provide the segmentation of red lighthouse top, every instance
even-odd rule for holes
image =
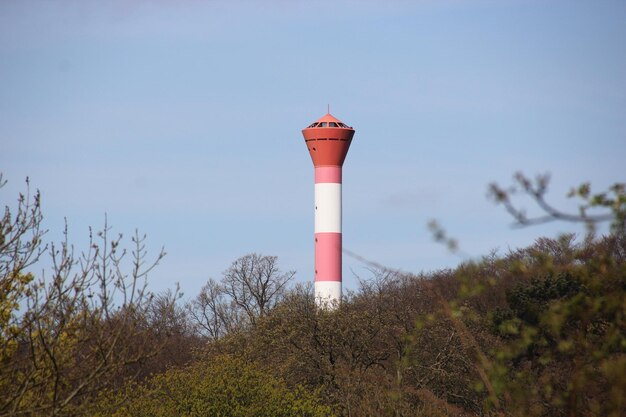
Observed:
[[[304,129],[302,131],[308,149],[315,167],[324,166],[342,166],[346,156],[355,132],[353,128],[345,124],[333,116],[329,112],[321,118]]]

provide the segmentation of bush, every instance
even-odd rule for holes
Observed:
[[[185,368],[176,368],[156,376],[143,386],[128,386],[125,392],[109,395],[103,394],[94,408],[88,411],[90,415],[119,417],[126,416],[140,417],[145,416],[158,417],[183,416],[187,417],[216,416],[230,417],[247,416],[269,417],[308,416],[312,417],[333,415],[328,407],[323,405],[316,392],[308,392],[300,387],[289,389],[282,380],[273,377],[263,372],[255,365],[231,356],[220,356],[209,359],[202,359]]]

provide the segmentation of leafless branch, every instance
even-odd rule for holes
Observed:
[[[616,184],[605,193],[591,194],[590,184],[586,183],[570,191],[568,197],[578,197],[582,199],[582,203],[579,207],[579,212],[575,214],[562,211],[547,201],[547,194],[550,178],[549,174],[539,175],[533,181],[520,172],[514,174],[514,185],[508,188],[503,188],[494,182],[489,185],[488,196],[497,204],[502,204],[506,210],[515,220],[515,226],[520,227],[542,224],[554,221],[563,221],[581,223],[585,223],[591,228],[598,223],[612,221],[614,229],[623,230],[626,225],[626,196],[624,192],[624,184]],[[524,209],[517,207],[512,201],[511,196],[520,193],[529,196],[543,213],[537,216],[529,217]],[[608,213],[594,214],[587,213],[592,208],[603,208],[609,211]]]

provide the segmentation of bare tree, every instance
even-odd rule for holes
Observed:
[[[211,278],[203,287],[197,297],[188,304],[187,308],[190,316],[202,333],[214,340],[216,340],[223,336],[236,330],[242,322],[239,311],[231,300],[226,296],[220,283]]]
[[[182,295],[177,289],[175,290],[168,289],[161,293],[155,295],[147,310],[147,324],[154,332],[163,334],[167,336],[174,334],[185,336],[191,333],[190,325],[186,313],[182,307],[177,303],[180,299]]]
[[[46,231],[41,228],[41,222],[43,218],[41,211],[41,201],[39,189],[31,197],[30,190],[30,181],[26,177],[26,194],[19,193],[17,209],[14,216],[9,206],[5,206],[4,214],[0,220],[0,278],[5,278],[19,273],[36,262],[47,247],[42,244],[42,239]],[[7,183],[0,172],[0,189]]]
[[[245,312],[251,324],[255,323],[256,319],[265,315],[268,310],[272,308],[284,293],[287,283],[295,276],[295,271],[281,272],[277,263],[277,256],[264,256],[253,253],[239,258],[232,263],[229,269],[224,272],[222,282],[223,292],[232,299],[235,304]]]
[[[295,275],[295,271],[282,272],[278,266],[277,257],[252,253],[239,258],[225,271],[220,282],[210,278],[199,294],[187,307],[190,315],[200,329],[212,339],[218,339],[226,334],[242,328],[249,324],[254,326],[258,318],[262,317],[280,301],[284,295],[287,285]]]
[[[147,290],[146,277],[165,255],[163,249],[151,262],[147,258],[145,237],[136,232],[129,250],[123,248],[121,234],[113,238],[106,220],[102,231],[91,234],[88,249],[77,255],[68,241],[66,225],[64,241],[47,246],[42,243],[40,200],[38,191],[33,197],[20,195],[15,215],[8,206],[0,224],[0,359],[0,415],[56,415],[74,410],[86,399],[128,375],[127,370],[155,354],[161,347],[149,336],[152,331],[146,324],[153,297]],[[51,266],[37,278],[29,271],[47,250]]]

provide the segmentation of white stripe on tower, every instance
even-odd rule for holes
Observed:
[[[340,303],[342,292],[342,238],[341,233],[342,201],[341,178],[342,170],[341,166],[320,166],[315,168],[315,297],[318,304],[331,303]]]

